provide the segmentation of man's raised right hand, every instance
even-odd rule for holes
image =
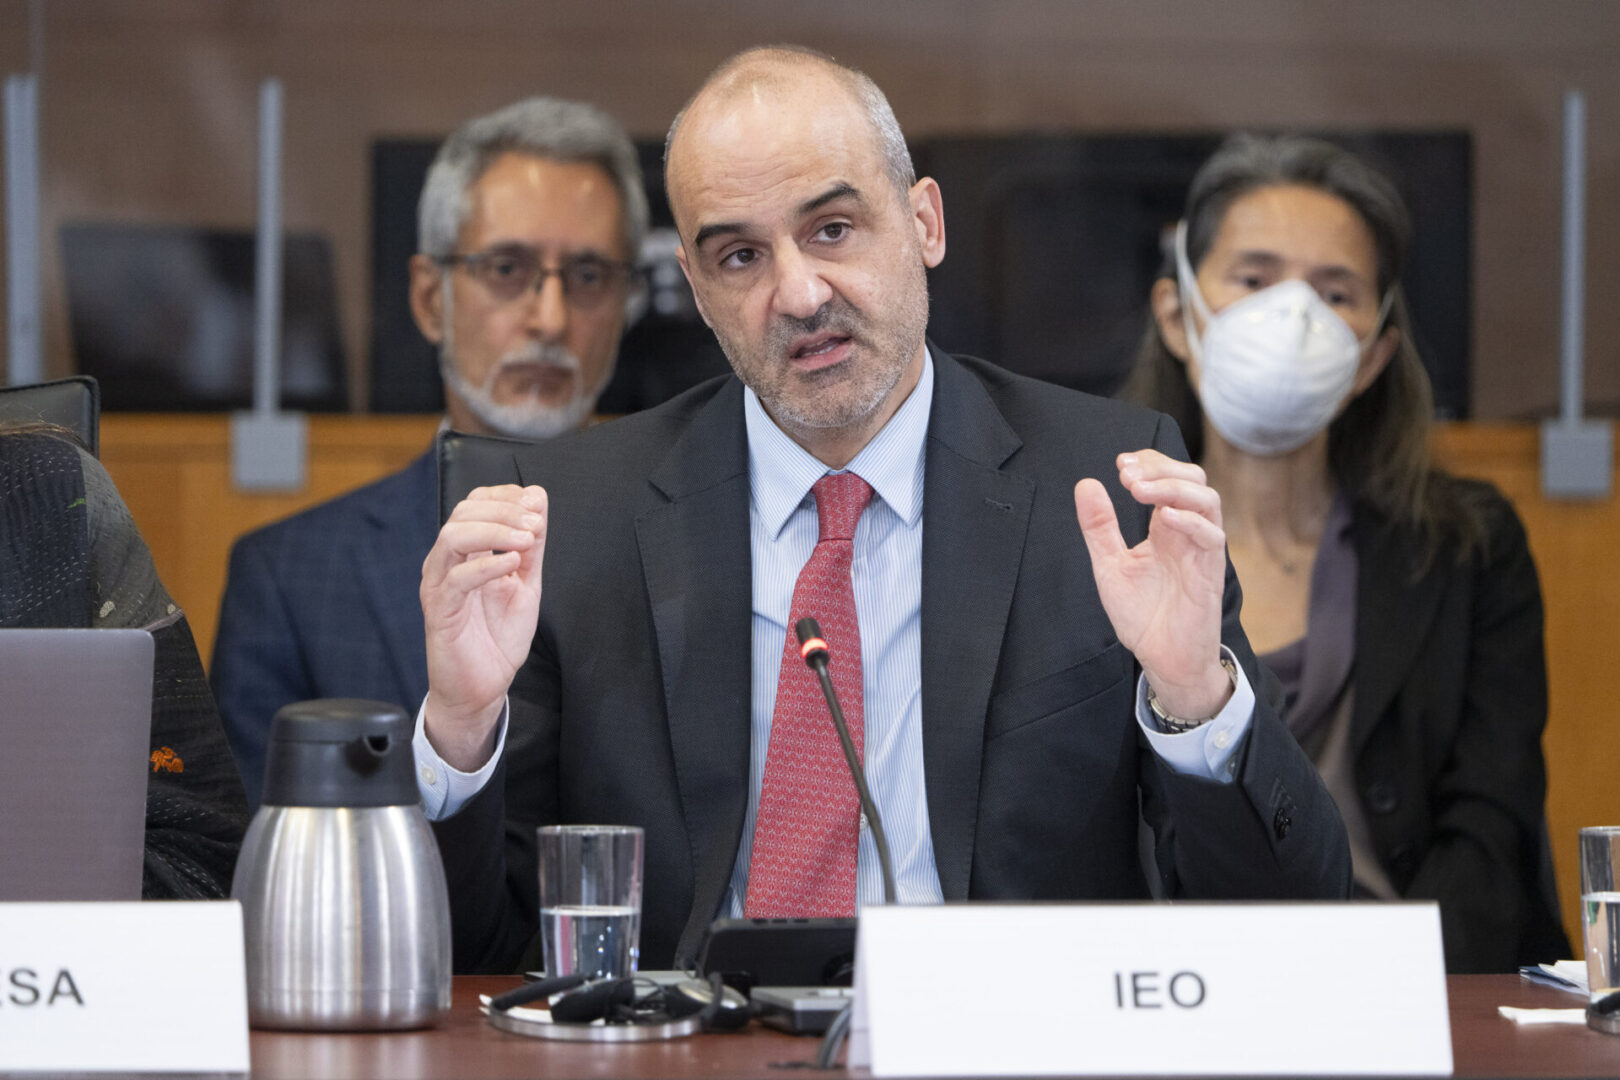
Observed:
[[[477,487],[453,510],[424,562],[420,596],[425,622],[429,692],[423,716],[427,737],[445,763],[466,773],[486,764],[494,748],[495,728],[515,673],[527,658],[538,621],[543,556],[549,515],[546,491],[537,486]]]

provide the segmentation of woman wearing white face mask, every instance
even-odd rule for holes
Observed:
[[[1310,139],[1236,137],[1222,146],[1195,178],[1176,240],[1176,267],[1153,286],[1150,324],[1129,394],[1174,416],[1220,497],[1232,562],[1244,587],[1244,630],[1278,680],[1285,718],[1322,773],[1349,827],[1358,892],[1373,897],[1439,900],[1449,971],[1496,971],[1570,955],[1557,916],[1544,844],[1545,769],[1540,744],[1547,704],[1539,586],[1522,527],[1508,503],[1490,486],[1444,476],[1428,460],[1431,388],[1414,346],[1398,279],[1411,226],[1394,186],[1348,152]]]

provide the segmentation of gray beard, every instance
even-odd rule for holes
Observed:
[[[461,375],[451,356],[447,334],[446,347],[440,349],[440,368],[446,387],[454,393],[485,426],[502,435],[531,441],[552,438],[580,426],[593,412],[598,399],[612,373],[608,371],[598,385],[587,392],[579,387],[568,402],[555,406],[532,402],[501,404],[493,398],[493,385],[507,359],[495,368],[482,386],[475,386]],[[561,353],[568,361],[556,365],[574,371],[577,383],[579,367],[571,354]],[[541,363],[560,359],[549,349]]]
[[[594,411],[596,403],[612,376],[614,366],[610,363],[596,386],[587,391],[579,382],[581,366],[577,358],[560,346],[548,345],[504,357],[491,371],[481,386],[475,386],[462,376],[454,360],[452,295],[447,280],[442,291],[444,336],[439,349],[439,366],[446,389],[456,395],[487,428],[504,436],[532,441],[548,439],[579,427]],[[503,368],[512,363],[541,363],[568,370],[575,376],[575,396],[564,405],[552,406],[536,402],[503,405],[494,399],[494,385]]]

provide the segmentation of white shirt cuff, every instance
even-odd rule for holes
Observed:
[[[412,747],[417,771],[417,781],[425,815],[431,821],[440,821],[451,817],[484,788],[503,752],[510,703],[505,703],[497,723],[495,748],[487,762],[477,771],[470,773],[460,771],[446,764],[426,737],[424,720],[425,700],[418,710]]]
[[[1147,702],[1147,680],[1139,675],[1136,702],[1136,718],[1156,754],[1178,773],[1229,783],[1235,776],[1238,752],[1250,727],[1255,701],[1255,696],[1242,665],[1237,663],[1235,655],[1223,644],[1221,653],[1235,663],[1236,685],[1226,705],[1209,721],[1185,733],[1171,734],[1159,730]]]

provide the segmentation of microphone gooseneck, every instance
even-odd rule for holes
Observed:
[[[815,618],[806,617],[797,621],[795,628],[800,644],[801,655],[811,670],[816,673],[841,745],[844,757],[856,789],[859,801],[871,829],[881,868],[886,903],[893,904],[897,898],[892,861],[880,814],[870,792],[862,765],[857,755],[828,671],[829,650]]]

